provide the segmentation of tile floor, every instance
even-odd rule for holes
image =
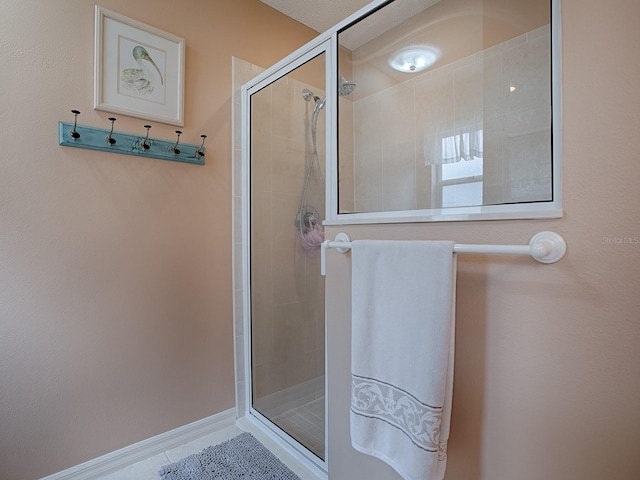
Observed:
[[[123,469],[99,478],[98,480],[162,480],[158,473],[162,466],[175,462],[187,456],[197,453],[210,446],[219,444],[238,435],[244,431],[235,424],[215,432],[204,436],[180,446],[149,458]],[[299,434],[311,445],[324,452],[324,440],[320,441],[324,434],[324,398],[311,402],[281,415],[281,420],[290,425],[293,431]],[[303,480],[317,480],[316,476],[311,474],[297,463],[293,464],[286,461],[284,457],[278,455],[282,461],[286,464]],[[319,420],[314,424],[310,424],[308,418],[316,418]],[[259,439],[257,434],[251,432]],[[308,428],[307,432],[303,431]]]
[[[99,480],[160,480],[158,472],[162,466],[179,460],[191,454],[198,453],[209,446],[221,443],[242,433],[242,430],[235,425],[232,425],[216,432],[206,435],[188,443],[165,452],[154,456],[116,472],[100,478]]]
[[[272,421],[322,459],[324,455],[324,448],[325,406],[324,395],[315,393],[306,398],[307,402],[294,408],[289,407],[285,412],[281,411],[272,417]],[[158,472],[162,466],[175,462],[187,456],[197,453],[210,446],[219,444],[238,435],[244,431],[235,424],[218,431],[204,436],[180,446],[148,458],[140,462],[98,479],[99,480],[161,480]],[[285,462],[297,474],[303,479],[316,477],[308,477],[305,473],[293,465]]]

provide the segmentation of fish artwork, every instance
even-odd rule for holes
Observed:
[[[164,84],[163,76],[160,70],[145,48],[137,44],[133,49],[132,53],[133,57],[140,68],[127,68],[122,70],[120,77],[120,81],[121,87],[133,95],[140,96],[151,94],[159,81],[160,85]]]

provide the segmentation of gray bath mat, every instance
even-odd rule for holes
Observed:
[[[249,433],[243,433],[216,446],[208,447],[201,452],[187,457],[177,462],[165,466],[158,472],[163,480],[301,480],[273,454]]]

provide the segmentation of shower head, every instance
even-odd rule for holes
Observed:
[[[338,92],[339,96],[346,96],[352,94],[355,89],[357,85],[357,83],[356,82],[347,80],[343,77],[341,77],[340,82],[338,88]]]

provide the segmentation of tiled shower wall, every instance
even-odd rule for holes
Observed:
[[[301,248],[294,220],[299,207],[305,174],[305,163],[310,147],[309,124],[313,103],[303,100],[302,89],[307,88],[322,96],[318,89],[288,78],[284,78],[255,94],[252,109],[252,177],[254,182],[252,222],[252,288],[254,399],[258,399],[316,379],[324,375],[324,277],[320,276],[319,252],[310,255]],[[234,57],[234,228],[236,357],[239,380],[237,390],[240,415],[245,404],[244,353],[244,336],[242,316],[242,285],[241,159],[241,130],[240,87],[260,72],[261,68]],[[324,112],[318,122],[318,143],[319,157],[324,171]],[[309,200],[323,215],[324,209],[324,192],[319,197],[317,187]]]
[[[355,102],[354,111],[355,192],[353,200],[355,211],[376,211],[432,208],[432,175],[435,167],[425,166],[425,153],[446,134],[466,126],[481,125],[484,131],[484,154],[483,195],[485,204],[492,204],[549,199],[551,192],[551,134],[550,130],[551,108],[549,102],[550,80],[550,28],[545,26],[443,67],[434,69],[395,86]],[[345,199],[341,194],[341,208]]]

